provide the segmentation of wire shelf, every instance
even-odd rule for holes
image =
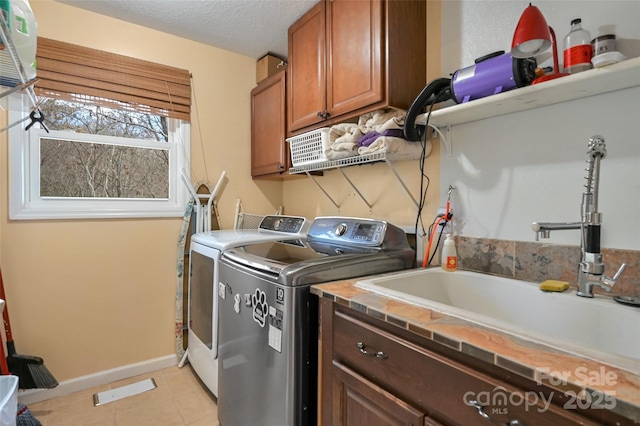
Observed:
[[[289,174],[297,174],[314,171],[319,171],[356,165],[379,162],[382,161],[393,161],[414,160],[420,158],[414,155],[392,154],[384,152],[378,152],[380,153],[375,153],[344,158],[337,160],[332,160],[289,168]]]

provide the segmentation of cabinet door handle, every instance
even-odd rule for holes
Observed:
[[[479,403],[475,400],[469,400],[468,403],[471,406],[477,409],[479,415],[485,419],[497,425],[506,426],[525,426],[524,423],[518,420],[511,420],[505,423],[500,422],[493,418],[491,416],[484,412],[484,406]]]
[[[278,163],[277,168],[278,170],[282,170],[284,169],[284,165],[280,163]]]
[[[375,352],[373,351],[371,352],[367,351],[366,345],[365,344],[361,342],[357,342],[357,347],[363,355],[368,356],[375,357],[379,359],[384,360],[388,358],[388,357],[384,352],[380,351]]]

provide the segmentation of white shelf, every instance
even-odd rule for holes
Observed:
[[[397,161],[417,159],[419,156],[413,156],[394,154],[388,154],[385,152],[381,152],[365,155],[359,155],[337,160],[332,160],[303,165],[295,166],[289,169],[289,174],[296,174],[314,171],[320,171],[356,165],[384,161]]]
[[[516,112],[528,110],[632,87],[640,86],[640,57],[630,59],[611,65],[563,77],[535,85],[521,88],[464,103],[443,108],[432,112],[429,123],[439,127],[444,127],[471,122]],[[425,125],[426,114],[421,114],[416,120],[416,124]]]

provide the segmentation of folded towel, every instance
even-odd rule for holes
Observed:
[[[329,133],[329,146],[325,148],[325,156],[330,160],[335,160],[358,155],[357,148],[357,141],[362,135],[357,125],[353,123],[342,123],[331,126]]]
[[[395,108],[390,108],[383,110],[378,110],[364,114],[359,117],[358,127],[363,134],[376,131],[381,133],[389,129],[403,129],[404,124],[404,120],[406,116],[406,111]]]
[[[419,156],[422,149],[421,143],[409,142],[405,139],[389,136],[381,136],[376,139],[368,146],[363,146],[358,148],[358,154],[362,155],[371,154],[379,152],[384,152],[401,155]],[[429,155],[432,147],[430,141],[426,141],[425,156]]]
[[[343,123],[332,126],[329,132],[329,144],[325,149],[324,154],[328,160],[336,160],[349,157],[377,152],[419,155],[421,151],[421,145],[417,143],[410,143],[403,139],[403,130],[406,111],[394,108],[378,110],[360,116],[357,124],[351,123]],[[430,152],[431,147],[430,143],[427,148]]]

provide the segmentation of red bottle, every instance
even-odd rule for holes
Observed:
[[[592,55],[592,50],[590,33],[581,27],[581,18],[571,20],[571,30],[564,39],[564,69],[566,73],[573,74],[593,68],[592,67],[591,59]]]

